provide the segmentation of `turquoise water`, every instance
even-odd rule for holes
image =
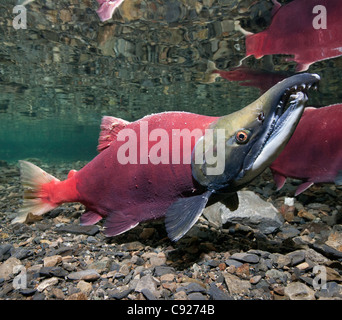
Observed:
[[[133,121],[151,113],[174,110],[189,111],[209,115],[225,115],[243,107],[260,96],[260,90],[252,86],[242,86],[238,81],[230,81],[212,75],[213,66],[219,70],[229,71],[238,66],[245,55],[245,36],[240,32],[234,30],[234,21],[239,20],[242,26],[250,32],[259,32],[266,29],[271,23],[272,2],[248,0],[240,1],[189,0],[177,1],[126,0],[110,20],[101,23],[96,13],[99,4],[94,0],[65,0],[61,1],[37,0],[26,4],[27,16],[27,28],[15,30],[12,24],[14,18],[13,9],[18,2],[8,0],[0,4],[0,115],[0,160],[13,161],[34,157],[50,162],[82,160],[90,160],[95,156],[101,116],[110,115]],[[319,73],[322,78],[320,93],[311,94],[309,104],[318,106],[342,102],[341,57],[314,63],[308,71]],[[254,70],[291,74],[295,72],[295,62],[287,62],[283,55],[278,55],[257,60],[253,56],[243,61],[243,65]],[[284,4],[292,1],[280,1]]]

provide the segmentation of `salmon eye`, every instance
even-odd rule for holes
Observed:
[[[239,130],[236,134],[235,138],[237,143],[239,144],[243,144],[248,142],[249,136],[249,132],[246,130]]]

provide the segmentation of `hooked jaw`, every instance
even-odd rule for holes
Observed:
[[[310,88],[317,89],[317,85],[320,79],[319,75],[306,73],[297,75],[284,80],[272,88],[259,99],[265,102],[265,108],[271,108],[268,121],[267,128],[259,141],[255,143],[245,161],[245,169],[240,172],[241,181],[238,184],[246,183],[258,175],[270,165],[279,155],[293,134],[303,112],[308,98],[308,91]]]

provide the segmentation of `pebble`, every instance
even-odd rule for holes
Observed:
[[[246,253],[235,253],[229,258],[232,259],[237,260],[242,262],[255,264],[259,262],[259,258],[256,254]]]
[[[62,233],[81,234],[90,235],[88,236],[93,236],[99,232],[99,228],[97,225],[87,226],[76,225],[72,224],[67,224],[69,225],[63,225],[57,228],[56,229],[57,232]]]
[[[298,282],[293,282],[291,283],[285,287],[284,292],[285,296],[286,296],[291,300],[315,300],[315,292],[305,284]]]
[[[54,285],[58,283],[59,279],[57,277],[54,277],[44,280],[38,285],[37,290],[40,292],[44,291],[46,288]]]
[[[89,296],[93,288],[91,283],[87,282],[83,280],[82,280],[78,282],[77,287],[82,292],[87,296]]]
[[[137,292],[141,292],[145,289],[148,289],[155,297],[159,297],[160,295],[159,291],[157,289],[157,282],[155,278],[153,276],[149,275],[145,275],[139,280],[135,288],[136,293]]]
[[[68,278],[68,279],[73,280],[81,280],[90,281],[94,281],[100,278],[100,275],[96,270],[92,269],[87,269],[89,270],[85,270],[76,272],[69,273]]]
[[[241,295],[248,294],[248,292],[251,288],[251,284],[250,282],[246,280],[242,280],[238,277],[232,274],[228,273],[224,273],[224,277],[226,284],[228,288],[228,292],[232,295]]]
[[[44,267],[53,267],[55,266],[62,261],[62,256],[60,255],[52,255],[54,256],[45,257],[43,260]]]
[[[14,272],[14,268],[21,265],[21,261],[19,259],[12,257],[10,258],[8,258],[5,262],[0,265],[0,278],[4,278],[2,279],[8,280],[13,276]]]

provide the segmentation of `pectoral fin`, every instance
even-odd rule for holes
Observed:
[[[203,194],[196,196],[185,198],[180,199],[173,203],[168,209],[166,213],[165,220],[165,224],[166,228],[169,238],[173,241],[177,241],[187,233],[190,229],[197,221],[201,215],[213,191],[208,191]]]

